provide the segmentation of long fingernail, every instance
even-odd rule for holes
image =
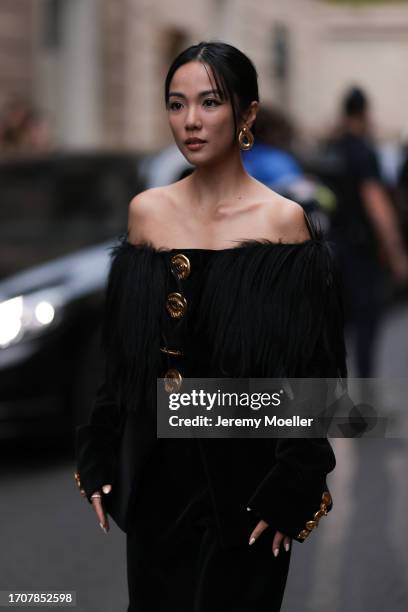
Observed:
[[[289,551],[290,546],[288,542],[284,544],[284,547],[286,551]]]
[[[100,522],[100,524],[99,522],[100,526],[105,533],[106,535],[107,531],[107,530],[105,526]]]
[[[254,538],[253,536],[251,539],[250,537],[249,544],[250,545],[252,545],[256,540],[255,536]]]
[[[277,557],[279,552],[279,548],[275,548],[273,551],[274,556]]]
[[[111,486],[109,485],[104,485],[102,488],[103,492],[106,494],[110,492],[111,490]]]

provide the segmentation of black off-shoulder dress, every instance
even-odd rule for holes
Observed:
[[[335,468],[335,457],[327,438],[253,439],[165,439],[156,437],[156,381],[163,376],[167,391],[178,391],[184,377],[347,377],[343,327],[342,282],[332,248],[321,232],[306,216],[312,238],[299,244],[275,243],[268,240],[246,240],[229,249],[156,249],[150,244],[131,245],[124,234],[113,249],[106,295],[103,329],[103,346],[106,357],[105,372],[88,423],[78,428],[76,440],[77,472],[88,497],[105,483],[113,483],[112,493],[104,497],[104,507],[127,536],[127,558],[130,610],[173,610],[195,612],[278,611],[281,606],[291,554],[282,548],[277,558],[272,555],[272,538],[277,529],[303,543],[333,505],[325,476]],[[262,517],[269,525],[254,545],[248,546],[249,535]]]

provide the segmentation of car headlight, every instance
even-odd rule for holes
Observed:
[[[61,316],[61,310],[66,301],[62,287],[56,288],[49,288],[24,295],[20,295],[4,301],[0,303],[0,348],[5,348],[10,345],[41,334],[58,324]]]

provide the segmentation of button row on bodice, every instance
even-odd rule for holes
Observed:
[[[191,264],[189,258],[182,253],[178,253],[170,258],[170,269],[176,280],[179,291],[175,292],[170,292],[167,296],[165,307],[168,314],[172,319],[181,319],[185,316],[187,309],[187,301],[181,290],[181,281],[186,279],[190,276],[191,270]],[[175,367],[173,362],[177,359],[177,363],[179,363],[179,359],[183,354],[183,349],[179,347],[161,347],[162,351],[167,354],[169,367],[164,375],[164,387],[167,393],[177,392],[181,387],[183,378],[179,370]]]

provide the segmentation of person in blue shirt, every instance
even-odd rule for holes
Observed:
[[[303,172],[300,166],[290,151],[291,142],[293,138],[293,129],[288,119],[280,112],[270,107],[260,107],[256,122],[256,138],[253,147],[247,151],[243,151],[242,156],[245,169],[252,176],[275,191],[280,193],[289,190],[293,184],[303,178]]]

